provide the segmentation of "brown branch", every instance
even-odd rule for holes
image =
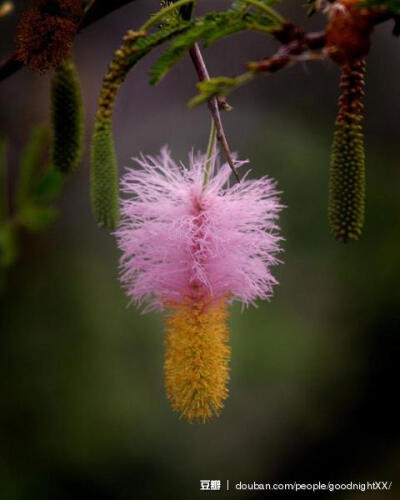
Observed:
[[[79,27],[79,32],[85,28],[118,9],[135,0],[92,0],[92,1],[87,8]],[[9,57],[0,61],[0,81],[4,80],[15,73],[23,67],[23,63],[17,60],[14,54]]]
[[[1,61],[0,64],[0,82],[13,74],[23,67],[23,63],[15,59],[15,55],[13,55],[8,58]]]
[[[289,66],[298,61],[311,60],[320,60],[328,54],[321,52],[325,47],[326,43],[326,31],[316,32],[307,32],[302,28],[290,22],[285,22],[282,26],[272,32],[273,37],[280,43],[280,47],[275,54],[260,61],[248,63],[248,69],[255,72],[271,74]],[[397,37],[400,33],[400,18],[387,9],[377,8],[370,8],[370,14],[369,21],[371,25],[371,31],[374,26],[389,20],[394,20],[395,24],[393,34]]]
[[[318,32],[308,33],[290,23],[286,23],[281,30],[275,32],[274,36],[282,45],[275,54],[258,62],[252,62],[248,64],[248,68],[252,71],[270,73],[274,73],[290,65],[299,60],[313,60],[322,58],[322,54],[313,51],[324,49],[326,40],[325,32]]]
[[[217,138],[227,159],[229,165],[237,181],[240,182],[240,179],[237,173],[229,146],[226,138],[221,119],[219,107],[218,99],[215,97],[208,101],[208,106],[214,122],[216,129]],[[196,42],[190,50],[190,55],[193,62],[200,81],[206,80],[210,79],[207,68],[206,66],[199,47]]]

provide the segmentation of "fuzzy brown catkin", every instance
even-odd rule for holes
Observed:
[[[71,46],[83,15],[82,0],[31,0],[28,6],[21,14],[17,27],[17,35],[16,58],[35,71],[44,72],[51,68],[55,68],[65,59],[69,56]]]

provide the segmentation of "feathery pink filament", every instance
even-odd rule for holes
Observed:
[[[203,187],[205,156],[189,156],[189,167],[178,165],[172,160],[169,151],[165,146],[158,157],[145,156],[135,159],[141,169],[128,169],[122,180],[122,189],[130,198],[122,200],[122,221],[116,234],[122,254],[121,261],[121,279],[125,286],[128,294],[136,304],[147,304],[146,310],[161,309],[170,301],[180,301],[187,297],[218,299],[227,295],[232,300],[238,300],[245,304],[253,303],[257,298],[268,299],[276,282],[270,271],[270,267],[278,262],[274,254],[280,251],[277,221],[278,214],[282,207],[279,202],[274,181],[266,177],[256,180],[250,180],[246,177],[239,183],[229,187],[230,168],[226,163],[216,170],[214,165],[207,185]],[[247,162],[236,162],[237,168]]]

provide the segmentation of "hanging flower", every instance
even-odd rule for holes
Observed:
[[[156,309],[166,311],[166,342],[165,367],[167,395],[173,407],[187,419],[204,421],[220,411],[227,396],[227,382],[229,377],[228,312],[228,305],[236,300],[247,306],[257,299],[269,299],[276,281],[269,269],[278,262],[275,254],[280,251],[277,221],[280,206],[274,181],[266,177],[251,181],[246,175],[240,183],[230,186],[228,182],[231,172],[228,163],[216,169],[216,161],[210,161],[204,156],[190,156],[189,167],[177,164],[173,161],[167,148],[163,148],[159,157],[143,157],[136,159],[141,169],[129,169],[122,180],[122,189],[130,197],[122,201],[122,221],[116,235],[123,254],[121,260],[121,279],[128,294],[137,306],[145,305],[145,311]],[[209,176],[205,176],[205,167],[211,162]],[[246,163],[236,161],[236,168]]]

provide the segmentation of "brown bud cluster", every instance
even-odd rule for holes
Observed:
[[[326,48],[329,55],[334,61],[341,65],[354,62],[362,58],[369,52],[370,44],[370,38],[377,13],[376,9],[361,7],[363,0],[336,0],[329,9],[329,20],[326,32]]]
[[[274,38],[282,44],[278,51],[272,56],[258,62],[250,62],[247,68],[251,71],[269,73],[274,73],[288,66],[298,60],[302,60],[318,58],[318,55],[314,52],[324,48],[326,41],[325,36],[325,32],[309,33],[291,23],[285,23],[278,29],[273,32]]]
[[[69,56],[72,43],[83,15],[82,0],[32,0],[29,6],[22,12],[17,29],[17,39],[16,56],[18,60],[29,66],[32,70],[42,72],[51,68],[55,68],[65,59]]]
[[[360,60],[350,66],[346,65],[343,68],[340,83],[340,87],[341,93],[338,102],[338,107],[339,107],[337,119],[338,122],[347,122],[353,116],[361,115],[364,107],[362,100],[365,95],[365,60]]]

